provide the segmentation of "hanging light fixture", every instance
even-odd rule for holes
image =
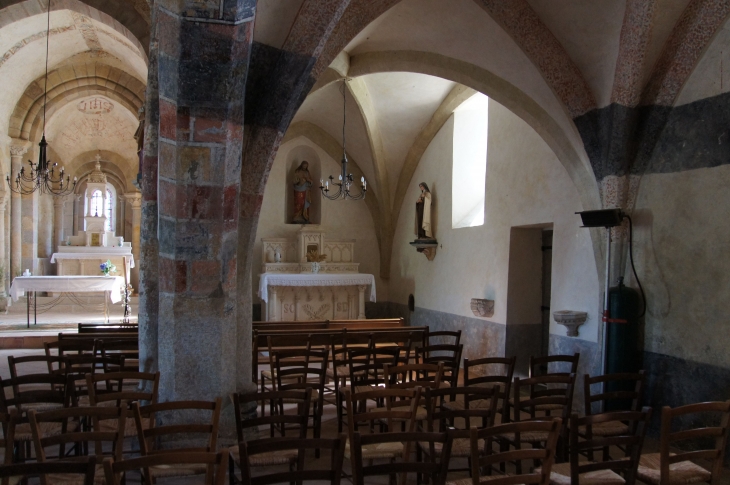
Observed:
[[[63,196],[72,192],[77,184],[76,176],[71,185],[70,176],[65,176],[65,170],[62,166],[56,172],[58,164],[48,161],[46,152],[47,144],[45,137],[48,70],[51,0],[48,0],[47,25],[47,37],[44,92],[43,113],[43,131],[42,138],[39,144],[39,158],[36,164],[29,160],[30,169],[27,173],[23,167],[11,181],[12,170],[6,178],[9,187],[13,192],[28,195],[36,191],[57,196]]]
[[[361,177],[361,189],[358,194],[351,193],[351,189],[353,182],[353,175],[347,173],[347,161],[345,142],[346,112],[346,77],[342,84],[343,104],[343,130],[342,139],[343,155],[341,163],[341,172],[338,183],[334,181],[334,177],[330,175],[327,181],[320,180],[320,189],[324,197],[330,200],[336,200],[340,198],[347,200],[360,200],[364,199],[367,189],[367,183],[364,177]],[[330,194],[330,184],[333,186],[332,191],[337,185],[337,191]]]

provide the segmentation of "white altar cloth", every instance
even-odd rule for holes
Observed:
[[[123,257],[127,260],[128,268],[135,268],[134,258],[132,254],[97,253],[86,253],[64,252],[59,252],[52,255],[50,262],[55,264],[57,260],[69,259],[74,260],[82,259],[91,260],[100,260],[105,258],[110,259],[110,257]]]
[[[369,299],[372,303],[376,301],[376,295],[375,280],[373,274],[362,274],[358,273],[350,274],[346,273],[338,274],[333,273],[327,274],[314,274],[310,273],[291,274],[264,273],[260,275],[260,281],[258,295],[263,301],[268,302],[268,286],[291,286],[304,287],[308,286],[312,287],[319,286],[345,286],[370,285],[370,295]]]
[[[15,302],[19,297],[24,296],[26,291],[41,292],[73,293],[90,292],[109,292],[109,296],[112,303],[117,303],[121,301],[121,293],[124,283],[124,278],[120,276],[20,276],[14,278],[10,289],[10,295]]]

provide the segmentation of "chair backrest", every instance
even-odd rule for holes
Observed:
[[[575,374],[561,375],[554,374],[524,379],[515,376],[513,388],[514,397],[513,402],[513,421],[518,422],[526,419],[533,420],[539,417],[538,413],[548,406],[560,407],[560,416],[563,420],[563,425],[567,426],[571,413],[572,408]],[[529,399],[520,399],[524,387],[529,387]],[[526,413],[529,417],[521,414]]]
[[[511,389],[516,362],[516,356],[507,358],[499,357],[492,357],[476,359],[464,359],[464,380],[463,385],[467,387],[475,386],[486,387],[499,386],[499,393],[498,397],[501,401],[501,405],[499,411],[505,418],[509,416],[509,401]]]
[[[592,377],[586,374],[584,378],[584,388],[585,414],[593,414],[593,404],[598,402],[600,408],[603,412],[623,410],[639,411],[642,403],[645,381],[645,374],[643,369],[636,373],[616,373]],[[592,392],[595,386],[600,386],[596,393]]]
[[[401,360],[403,351],[402,347],[396,346],[382,347],[376,348],[371,345],[366,348],[348,348],[348,360],[350,381],[353,386],[377,386],[385,384],[385,379],[383,375],[383,369],[385,364],[396,366],[400,362],[406,362],[405,360]]]
[[[354,435],[361,423],[370,423],[381,422],[385,424],[388,430],[393,430],[394,420],[406,421],[406,431],[413,431],[415,426],[415,418],[420,396],[420,388],[410,389],[385,389],[381,388],[376,390],[352,393],[350,389],[344,389],[348,421],[349,440],[354,439]],[[357,412],[355,403],[369,400],[383,401],[385,406],[367,409]],[[398,401],[408,400],[410,406],[397,406]]]
[[[461,330],[453,331],[432,331],[429,329],[426,336],[426,346],[444,344],[459,345],[462,332]]]
[[[429,476],[434,485],[440,485],[444,483],[448,468],[452,442],[451,433],[417,432],[396,432],[365,434],[357,432],[354,435],[351,460],[355,485],[365,485],[365,477],[376,476],[388,476],[396,474],[401,474],[401,483],[406,483],[408,473]],[[365,446],[387,444],[390,443],[400,443],[404,445],[404,453],[400,456],[400,460],[392,460],[387,463],[365,465],[363,461],[362,450]],[[425,454],[422,461],[412,460],[409,451],[421,445],[428,445],[431,450],[439,449],[434,444],[441,443],[441,452]]]
[[[39,373],[43,373],[42,367],[51,374],[66,374],[67,360],[64,356],[44,355],[30,355],[17,357],[10,355],[8,358],[8,364],[11,378],[15,378],[21,375]],[[23,366],[23,372],[19,372],[19,366]]]
[[[107,365],[106,361],[103,361],[103,372],[126,371],[139,371],[139,343],[137,338],[97,338],[95,351],[97,356],[104,358],[112,356],[124,356],[124,364],[119,368],[111,367]]]
[[[450,427],[457,427],[459,422],[464,422],[462,430],[469,430],[473,425],[479,428],[488,427],[494,425],[498,404],[499,387],[495,386],[491,388],[481,387],[463,387],[432,389],[424,388],[424,396],[427,407],[427,428],[428,432],[443,431]],[[463,406],[447,406],[447,402],[461,402]]]
[[[319,394],[318,399],[321,406],[326,382],[326,372],[329,353],[329,349],[317,350],[305,349],[277,350],[274,354],[274,360],[276,372],[276,390],[302,390],[310,387],[318,390]]]
[[[87,443],[89,452],[98,457],[97,461],[101,461],[101,457],[105,455],[120,459],[122,454],[125,424],[128,412],[126,407],[75,407],[39,412],[31,409],[28,414],[37,460],[41,463],[53,458],[63,457],[67,446],[70,447],[78,443]],[[58,450],[58,456],[48,457],[47,449]],[[55,428],[56,432],[48,431]]]
[[[530,356],[529,377],[536,377],[542,375],[562,375],[577,374],[580,353],[576,353],[572,355],[553,355],[541,357]]]
[[[670,474],[669,465],[688,460],[709,460],[712,464],[711,469],[712,477],[709,483],[715,483],[719,480],[728,439],[728,429],[730,425],[730,401],[696,403],[675,408],[662,407],[660,439],[660,467],[661,485],[668,485],[670,481]],[[691,422],[694,426],[682,426],[682,430],[672,431],[674,421]],[[688,444],[693,445],[694,451],[678,452],[675,448],[686,448]],[[714,441],[714,447],[706,448],[707,440]],[[710,421],[719,421],[718,425],[705,425]],[[675,452],[670,454],[670,447]]]
[[[252,428],[256,430],[263,426],[268,426],[272,435],[275,427],[281,425],[284,429],[289,424],[298,426],[300,433],[300,438],[306,438],[307,424],[311,400],[312,388],[307,388],[302,390],[278,391],[247,393],[232,393],[236,423],[237,437],[239,443],[245,440],[244,430]],[[284,399],[299,402],[297,414],[283,414],[278,411],[277,404]],[[249,411],[251,402],[258,411],[258,402],[261,402],[261,415],[256,410],[256,417],[252,417]],[[265,414],[268,406],[269,414]]]
[[[645,407],[640,411],[623,411],[604,413],[586,416],[581,418],[576,412],[572,414],[570,420],[570,455],[571,483],[578,485],[580,474],[602,470],[611,470],[625,476],[627,485],[634,483],[645,436],[651,414],[651,408]],[[587,462],[581,460],[581,455],[588,453],[593,450],[610,446],[617,447],[625,453],[623,457],[614,459],[604,455],[604,461],[599,462],[593,461]],[[628,432],[619,435],[605,436],[591,436],[590,429],[596,425],[612,422],[627,425]],[[581,428],[589,429],[587,439],[580,439]]]
[[[386,388],[391,388],[395,389],[400,388],[405,389],[419,387],[425,388],[427,387],[435,389],[439,388],[444,371],[444,362],[439,362],[435,364],[428,364],[418,363],[412,364],[392,365],[387,363],[383,365],[383,372]]]
[[[445,374],[441,380],[447,382],[453,387],[458,386],[458,381],[463,345],[459,344],[454,345],[448,344],[428,345],[430,346],[416,348],[416,362],[427,364],[432,364],[443,363]]]
[[[339,485],[341,480],[346,440],[346,436],[342,434],[336,439],[296,439],[283,437],[269,438],[244,442],[240,443],[242,482],[249,485],[265,485],[277,483],[295,483],[322,482]],[[258,454],[275,452],[284,449],[299,449],[296,470],[288,471],[275,471],[253,477],[251,472],[250,457]],[[323,468],[318,466],[317,469],[305,469],[305,455],[308,450],[330,449],[330,465]]]
[[[12,410],[17,411],[20,422],[27,422],[27,415],[23,413],[28,409],[39,407],[67,407],[70,403],[71,397],[69,381],[70,377],[60,374],[31,374],[9,379],[0,379],[0,412],[8,413]],[[12,392],[8,393],[5,388],[11,388]]]
[[[120,461],[108,459],[104,459],[104,471],[107,485],[120,485],[122,475],[130,471],[147,470],[152,467],[171,467],[183,465],[206,465],[209,471],[206,475],[205,485],[225,485],[229,451],[225,448],[218,452],[164,453],[139,457]]]
[[[85,375],[89,398],[90,405],[95,406],[103,402],[116,401],[119,406],[122,400],[129,403],[139,401],[152,404],[157,403],[160,372],[152,373],[126,371],[121,372],[117,372],[90,374]],[[124,382],[134,382],[139,384],[137,389],[133,390],[128,390],[124,388]],[[146,381],[150,384],[143,387],[141,381]],[[103,389],[99,384],[104,383]],[[143,391],[143,389],[151,389],[148,391]]]
[[[213,401],[172,401],[141,406],[136,402],[132,404],[132,412],[134,416],[140,443],[140,454],[147,455],[171,451],[167,448],[163,449],[155,449],[155,443],[158,439],[169,441],[176,438],[189,445],[191,440],[195,440],[195,445],[199,442],[205,442],[204,446],[188,446],[175,448],[174,452],[211,452],[216,450],[221,409],[221,397]],[[143,419],[149,419],[149,425],[145,426]],[[180,423],[183,419],[189,422]]]
[[[550,484],[550,472],[555,459],[557,443],[561,426],[561,421],[558,417],[545,421],[527,421],[503,424],[482,429],[472,428],[470,434],[471,460],[471,467],[473,485],[480,485],[482,475],[481,470],[485,468],[490,485],[503,485],[528,484],[546,485]],[[502,451],[495,451],[493,443],[500,435],[519,434],[522,433],[548,433],[544,448],[531,448]],[[496,476],[491,473],[503,474],[506,465],[529,460],[529,466],[517,467],[518,470],[531,470],[534,462],[539,460],[541,466],[530,473],[512,473],[508,475]]]
[[[68,476],[69,482],[80,474],[83,478],[83,485],[94,485],[95,470],[97,461],[95,456],[90,456],[81,458],[77,461],[69,462],[58,461],[39,463],[33,463],[11,464],[0,465],[0,479],[4,480],[10,478],[24,479],[37,477],[39,478],[49,474]]]

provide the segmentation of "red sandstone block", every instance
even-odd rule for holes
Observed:
[[[225,143],[227,135],[226,128],[226,124],[224,120],[204,117],[196,117],[194,120],[194,132],[193,139],[197,142],[210,142]]]
[[[176,18],[168,14],[163,9],[158,9],[157,14],[157,21],[159,48],[160,54],[165,54],[171,57],[178,58],[180,54],[180,21]]]
[[[176,105],[164,99],[159,99],[160,109],[160,117],[159,136],[165,138],[172,140],[176,140],[177,114],[177,109]]]
[[[143,199],[146,201],[156,202],[158,197],[157,181],[158,175],[158,157],[154,156],[144,156],[142,169],[144,189],[142,192]]]
[[[219,219],[222,210],[221,205],[221,191],[219,187],[203,186],[191,186],[188,192],[192,202],[192,218],[197,219]]]
[[[159,283],[160,291],[170,293],[181,293],[186,291],[187,285],[187,262],[174,260],[160,257],[158,265],[159,269]]]
[[[191,283],[190,292],[208,295],[216,290],[221,280],[221,266],[219,261],[211,260],[205,260],[201,261],[191,261]]]
[[[175,145],[163,142],[158,144],[159,156],[159,176],[171,179],[176,179],[177,154]]]

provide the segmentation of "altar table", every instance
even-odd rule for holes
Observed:
[[[265,321],[283,321],[337,319],[365,319],[365,291],[370,287],[369,301],[376,302],[375,280],[373,275],[356,273],[329,273],[321,274],[303,273],[299,274],[263,273],[260,277],[258,296],[266,303]]]
[[[20,276],[14,278],[10,288],[10,295],[15,302],[27,292],[27,323],[29,328],[30,317],[31,295],[33,295],[34,303],[34,323],[37,323],[37,292],[73,293],[105,292],[107,296],[104,300],[104,309],[105,321],[108,321],[108,311],[107,298],[114,304],[121,301],[121,292],[124,287],[124,278],[120,276]],[[59,296],[51,305],[55,304],[60,300]]]

